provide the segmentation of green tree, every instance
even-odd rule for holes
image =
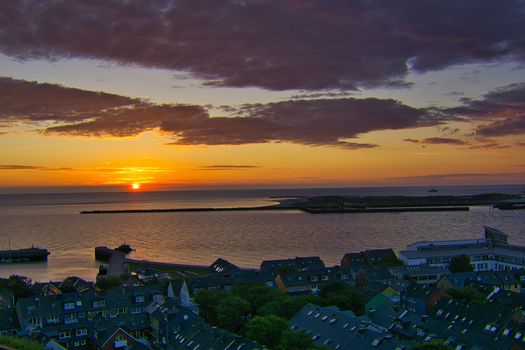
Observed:
[[[452,348],[448,346],[441,340],[432,340],[431,342],[425,343],[420,344],[412,348],[412,350],[452,350]]]
[[[464,272],[469,272],[474,271],[473,267],[470,263],[470,258],[466,255],[462,255],[456,256],[452,258],[449,266],[449,270],[453,273]]]
[[[305,306],[308,302],[307,298],[302,298],[292,297],[283,294],[283,295],[263,305],[257,309],[257,315],[263,316],[274,315],[287,319],[291,319],[295,314]]]
[[[259,343],[267,346],[275,350],[281,342],[283,335],[288,329],[288,324],[286,320],[274,315],[270,315],[268,316],[257,316],[247,322],[246,329],[246,336],[251,339]]]
[[[462,302],[469,303],[473,303],[480,304],[484,302],[482,295],[474,288],[470,286],[459,288],[451,288],[446,291],[449,296],[454,299]]]
[[[16,299],[25,297],[29,296],[29,290],[31,286],[31,279],[23,276],[16,275],[12,275],[6,279],[0,279],[0,287],[10,291],[14,294]]]
[[[320,297],[320,306],[330,306],[334,305],[338,307],[343,310],[351,310],[359,315],[364,313],[364,302],[361,295],[352,291],[346,286],[339,282],[333,282],[321,288]]]
[[[284,350],[298,350],[313,349],[315,345],[314,345],[310,336],[303,332],[296,332],[289,330],[287,330],[282,333],[281,341],[278,348]]]
[[[217,315],[217,321],[216,326],[226,329],[235,333],[239,333],[243,328],[251,309],[250,305],[244,298],[229,294],[219,302],[216,309]]]
[[[210,291],[206,289],[202,289],[196,293],[194,297],[194,301],[198,304],[199,308],[199,314],[206,322],[214,325],[218,325],[218,318],[217,307],[221,301],[226,297],[226,293],[219,291]]]
[[[237,285],[233,288],[232,293],[237,296],[242,298],[249,302],[251,306],[251,313],[255,314],[258,308],[265,304],[282,298],[288,296],[283,293],[279,291],[269,288],[264,285],[260,284],[243,284],[241,285]]]

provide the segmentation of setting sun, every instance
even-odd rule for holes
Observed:
[[[140,189],[140,184],[136,183],[133,183],[131,187],[132,187],[133,190],[137,190]]]

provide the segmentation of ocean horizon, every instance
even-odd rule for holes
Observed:
[[[94,260],[94,247],[99,246],[115,247],[125,242],[137,250],[129,257],[167,262],[203,265],[209,265],[218,257],[224,258],[242,267],[257,268],[262,260],[300,256],[320,256],[328,266],[338,264],[345,253],[374,248],[392,248],[398,252],[414,241],[425,240],[475,238],[483,236],[483,225],[495,227],[509,234],[511,242],[525,245],[525,211],[498,211],[486,206],[473,207],[467,212],[399,213],[379,213],[312,215],[300,211],[288,210],[276,212],[224,212],[156,213],[96,215],[79,215],[82,210],[145,209],[261,206],[275,203],[276,198],[289,197],[327,195],[380,196],[398,195],[415,196],[440,195],[471,195],[483,193],[522,194],[524,185],[491,185],[487,186],[434,186],[438,192],[429,193],[430,186],[345,188],[313,188],[193,191],[37,194],[0,194],[0,249],[17,249],[34,245],[49,249],[51,254],[47,263],[0,264],[0,278],[14,274],[24,275],[38,281],[57,280],[73,275],[91,280],[95,278],[100,263]]]

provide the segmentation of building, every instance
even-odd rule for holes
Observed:
[[[414,266],[400,266],[390,267],[389,270],[393,277],[398,280],[410,280],[415,282],[418,284],[435,285],[441,277],[450,274],[450,272],[447,268],[439,266],[425,265],[418,265]]]
[[[220,258],[217,259],[217,260],[210,265],[208,269],[209,269],[210,273],[240,273],[242,270],[237,266],[224,259]]]
[[[425,241],[414,243],[408,246],[406,250],[399,252],[399,258],[406,265],[422,265],[426,264],[434,266],[448,267],[453,258],[462,255],[468,256],[475,271],[497,271],[520,270],[525,268],[525,247],[512,245],[508,244],[508,238],[506,234],[496,229],[485,226],[485,238],[477,239],[437,241]]]
[[[308,304],[295,315],[292,318],[289,322],[290,330],[303,332],[310,336],[315,344],[320,346],[324,349],[343,350],[360,349],[364,350],[369,349],[381,349],[383,350],[408,349],[414,345],[394,339],[390,332],[386,328],[376,325],[366,316],[356,317],[354,313],[350,312],[342,311],[336,306],[324,307],[323,308],[310,304]]]
[[[396,256],[392,249],[388,248],[389,249],[379,249],[367,250],[357,253],[348,253],[344,255],[341,261],[341,267],[345,268],[360,267],[364,267],[383,266],[387,266],[394,263],[398,261]]]
[[[36,296],[18,299],[15,308],[20,328],[24,334],[29,334],[34,331],[59,325],[64,326],[73,325],[77,328],[82,328],[81,324],[85,321],[91,321],[99,318],[108,319],[118,319],[142,313],[147,305],[153,300],[155,296],[164,294],[159,286],[145,286],[133,288],[118,288],[99,293],[92,291],[88,291],[81,293],[65,293],[54,296]]]
[[[520,311],[517,312],[507,306],[496,304],[466,304],[447,298],[443,298],[437,304],[430,315],[429,326],[432,337],[448,340],[451,347],[455,349],[478,349],[483,350],[502,349],[524,349],[525,341],[525,324]]]
[[[447,295],[445,291],[435,288],[427,286],[414,285],[407,288],[400,294],[400,303],[401,307],[408,311],[422,315],[429,314],[433,309],[439,300]]]
[[[247,339],[227,331],[213,327],[207,324],[196,314],[190,310],[169,301],[163,301],[148,310],[151,321],[151,329],[152,341],[155,349],[170,350],[185,349],[183,350],[225,349],[248,350],[264,349],[266,348]]]
[[[191,278],[186,280],[187,285],[190,295],[193,295],[202,289],[213,290],[219,290],[230,291],[235,285],[244,284],[263,284],[270,288],[275,288],[275,277],[272,272],[254,271],[247,271],[242,270],[240,272],[232,274],[226,273],[221,274],[217,273],[204,277]]]
[[[331,267],[327,268],[310,269],[301,271],[279,272],[276,277],[275,281],[277,288],[283,292],[292,294],[303,293],[308,293],[317,291],[324,285],[334,282],[339,282],[353,286],[354,284],[354,280],[351,275],[351,271],[347,269],[343,269],[338,267]]]
[[[260,267],[261,271],[267,272],[271,272],[275,274],[281,270],[285,269],[292,270],[301,270],[322,268],[326,267],[324,263],[320,258],[321,257],[314,256],[310,257],[297,257],[288,259],[270,260],[265,260],[261,263]]]

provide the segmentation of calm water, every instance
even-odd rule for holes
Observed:
[[[29,276],[36,280],[57,280],[72,274],[94,280],[98,266],[94,259],[94,247],[100,245],[117,246],[125,241],[137,249],[131,257],[183,263],[208,264],[219,256],[243,267],[258,267],[262,259],[312,255],[320,255],[327,264],[338,264],[344,253],[370,248],[389,247],[399,250],[412,242],[421,240],[454,239],[483,236],[483,225],[493,226],[508,233],[512,243],[525,245],[525,211],[494,211],[486,207],[474,207],[468,212],[387,213],[312,215],[297,211],[261,212],[144,213],[138,214],[78,215],[80,210],[250,206],[271,204],[272,196],[286,196],[332,194],[373,195],[428,195],[428,187],[389,188],[257,190],[231,191],[55,194],[17,195],[0,195],[0,248],[22,248],[34,244],[49,249],[52,253],[47,263],[17,264],[0,264],[0,278],[14,273]],[[520,193],[525,186],[506,186],[438,187],[438,194]]]

